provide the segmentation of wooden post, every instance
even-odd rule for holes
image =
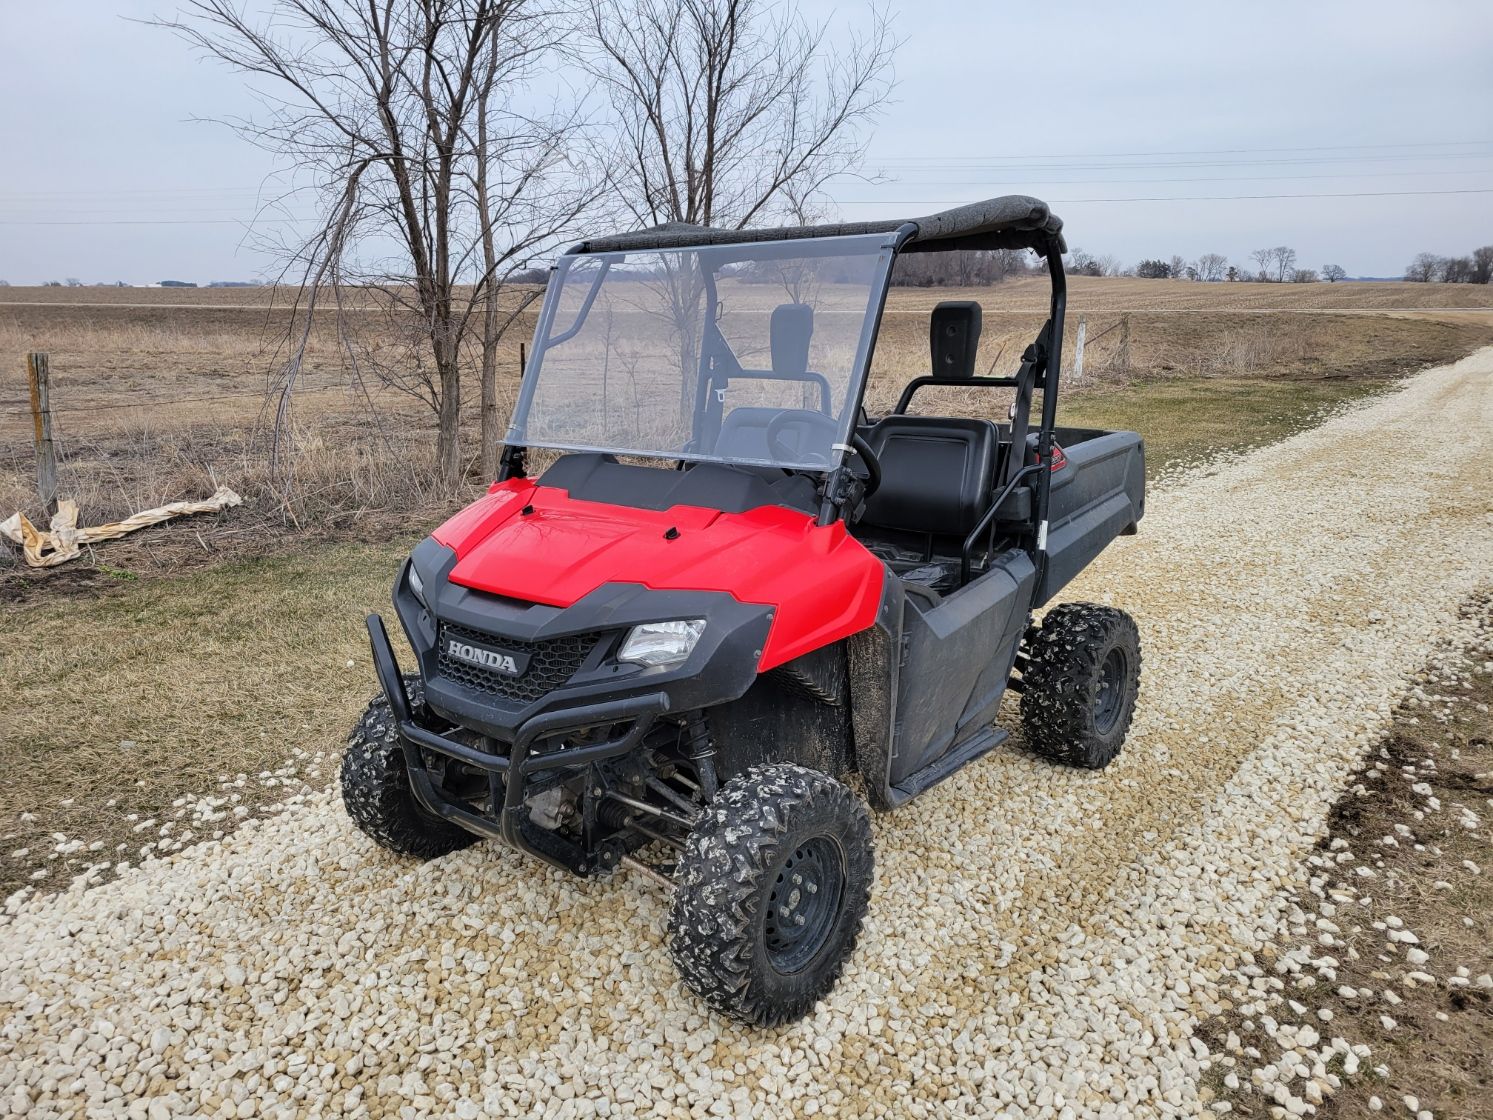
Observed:
[[[1131,365],[1130,346],[1130,317],[1128,313],[1121,316],[1120,326],[1121,336],[1113,364],[1115,368],[1124,371],[1128,371]]]
[[[37,492],[45,514],[49,519],[56,511],[57,476],[49,394],[49,359],[46,353],[32,352],[27,354],[27,369],[34,429],[34,440],[37,468]]]
[[[1086,316],[1080,314],[1076,335],[1073,380],[1076,382],[1081,379],[1083,371],[1083,358],[1086,334]]]

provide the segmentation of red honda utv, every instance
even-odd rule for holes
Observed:
[[[715,1008],[756,1025],[798,1018],[830,990],[851,953],[873,886],[872,834],[863,797],[880,811],[899,807],[1005,740],[993,721],[1007,688],[1018,691],[1026,746],[1056,761],[1098,769],[1115,757],[1130,725],[1141,661],[1136,626],[1113,608],[1069,603],[1032,618],[1117,535],[1134,532],[1143,511],[1143,448],[1137,434],[1055,427],[1065,300],[1061,222],[1034,198],[1004,197],[915,220],[756,230],[669,226],[581,242],[553,267],[495,485],[416,547],[396,578],[392,601],[415,661],[403,674],[379,616],[367,620],[381,690],[352,734],[340,774],[346,810],[359,828],[390,850],[427,859],[490,837],[583,877],[629,867],[672,888],[669,947],[686,984]],[[899,253],[1030,248],[1046,258],[1052,282],[1050,316],[1009,377],[978,374],[979,304],[944,302],[932,311],[930,365],[910,373],[895,409],[875,418],[862,405],[891,271]],[[968,402],[968,416],[913,413],[915,393],[932,385]]]

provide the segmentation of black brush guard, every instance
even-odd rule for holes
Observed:
[[[478,835],[499,840],[561,868],[584,875],[601,870],[586,849],[532,823],[525,805],[530,777],[545,771],[576,770],[627,754],[639,746],[656,718],[669,709],[669,697],[663,692],[542,711],[519,726],[507,757],[486,752],[422,726],[413,713],[398,664],[381,617],[372,613],[366,621],[377,678],[389,704],[416,800],[428,811]],[[481,771],[488,776],[490,805],[503,807],[489,816],[446,797],[431,778],[422,752],[431,751]],[[614,735],[603,742],[570,747],[535,747],[565,735],[593,731],[599,728],[611,729]],[[624,853],[621,842],[602,844],[595,857],[612,866]]]

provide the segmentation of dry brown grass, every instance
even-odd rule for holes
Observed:
[[[221,778],[279,767],[298,745],[319,750],[339,740],[371,690],[372,670],[361,619],[367,612],[385,609],[398,558],[419,534],[407,530],[378,545],[324,544],[197,569],[170,580],[113,580],[85,599],[54,596],[0,608],[6,640],[0,651],[0,765],[8,777],[0,788],[0,896],[26,884],[54,890],[97,853],[53,858],[55,833],[103,844],[102,859],[129,859],[159,832],[139,835],[129,817],[167,819],[177,798],[214,791]],[[284,796],[281,789],[249,783],[242,789],[246,809]],[[39,867],[50,873],[41,881],[30,878]],[[28,849],[28,857],[8,858],[17,849]]]
[[[288,492],[268,475],[266,394],[290,321],[291,292],[272,289],[93,289],[12,288],[0,290],[0,514],[19,507],[36,517],[23,357],[32,348],[51,353],[63,490],[79,500],[84,521],[101,521],[228,484],[250,499],[248,507],[212,524],[250,539],[277,526],[324,529],[413,513],[421,519],[437,500],[427,471],[434,419],[423,404],[386,386],[349,387],[337,338],[326,324],[313,337],[295,407],[295,486]],[[1204,377],[1247,383],[1263,378],[1379,380],[1453,358],[1493,338],[1493,320],[1437,310],[1486,300],[1488,292],[1466,286],[1393,284],[1286,285],[1203,284],[1077,277],[1072,282],[1069,343],[1082,316],[1091,340],[1083,380],[1068,379],[1064,418],[1080,422],[1087,400],[1102,401],[1117,388]],[[888,408],[905,380],[927,368],[927,312],[942,298],[978,298],[986,308],[981,367],[1009,372],[1043,320],[1047,288],[1042,278],[1024,278],[983,290],[895,289],[890,297],[867,400],[873,411]],[[1005,399],[943,390],[921,398],[920,408],[1004,412]],[[517,386],[519,338],[527,336],[528,322],[518,327],[500,375],[500,409],[506,409]],[[465,401],[472,489],[476,488],[475,386]],[[199,525],[203,555],[243,541],[218,538]],[[1129,322],[1129,365],[1117,351],[1122,316]],[[14,578],[14,556],[0,551],[0,583]],[[1335,394],[1326,389],[1303,403],[1302,416]],[[1430,312],[1386,313],[1397,307],[1432,308]]]

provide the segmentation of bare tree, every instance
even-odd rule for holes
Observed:
[[[1189,266],[1185,259],[1178,255],[1173,255],[1170,259],[1168,266],[1170,271],[1171,278],[1176,279],[1182,279],[1186,277],[1186,271]]]
[[[1210,282],[1222,280],[1227,262],[1225,255],[1214,253],[1205,253],[1198,258],[1197,266],[1199,274],[1202,280]]]
[[[1474,274],[1475,266],[1472,257],[1448,257],[1441,262],[1440,279],[1447,283],[1470,283]]]
[[[582,61],[607,98],[618,143],[605,159],[616,200],[640,223],[680,222],[740,228],[767,214],[790,214],[813,199],[829,179],[860,166],[862,128],[877,116],[891,89],[891,62],[896,43],[882,14],[873,13],[863,33],[829,45],[826,25],[811,25],[791,0],[588,0]]]
[[[1031,269],[1024,252],[1016,250],[957,250],[951,252],[935,254],[902,254],[897,257],[890,280],[891,285],[913,287],[954,286],[984,286],[1002,282],[1007,276],[1027,274]]]
[[[1345,270],[1339,265],[1333,264],[1327,264],[1322,267],[1321,272],[1322,279],[1332,283],[1345,280],[1347,275]]]
[[[1493,281],[1493,246],[1485,246],[1474,250],[1472,254],[1473,270],[1471,282],[1481,284],[1487,284]]]
[[[1306,269],[1297,269],[1292,271],[1291,281],[1295,283],[1316,283],[1319,279],[1319,275],[1316,270]]]
[[[1278,282],[1285,282],[1293,277],[1295,270],[1296,254],[1295,250],[1287,246],[1278,246],[1271,250],[1271,256],[1276,269],[1276,278]]]
[[[1419,282],[1431,282],[1437,275],[1440,268],[1441,258],[1432,253],[1424,252],[1418,254],[1406,269],[1404,279],[1408,281]]]
[[[1075,247],[1071,252],[1067,270],[1070,274],[1098,277],[1105,275],[1105,267],[1101,260],[1080,248]]]
[[[1275,250],[1270,248],[1254,250],[1249,256],[1258,264],[1258,279],[1267,282],[1270,278],[1270,269],[1275,257]]]
[[[1119,258],[1112,254],[1103,254],[1096,258],[1101,271],[1100,275],[1112,277],[1120,275],[1123,266]]]
[[[427,403],[437,418],[436,469],[444,484],[453,485],[462,473],[460,431],[462,374],[471,345],[481,348],[483,465],[494,463],[496,348],[533,293],[504,298],[507,282],[530,254],[566,233],[589,198],[566,164],[565,120],[530,117],[509,107],[556,34],[552,14],[540,0],[271,0],[252,17],[233,0],[191,0],[177,18],[160,21],[198,48],[255,80],[267,108],[259,119],[234,123],[253,142],[284,158],[321,201],[315,233],[292,250],[288,270],[299,269],[303,315],[281,375],[277,430],[283,432],[314,317],[327,299],[336,313],[348,370],[360,386],[367,373]],[[359,284],[360,304],[377,303],[406,349],[391,356],[385,339],[363,338],[353,316],[342,316],[344,286]]]

